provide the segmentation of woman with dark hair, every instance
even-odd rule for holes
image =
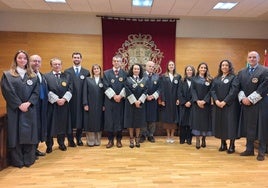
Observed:
[[[103,80],[100,66],[96,64],[95,63],[92,67],[91,73],[92,77],[87,77],[83,85],[83,98],[84,114],[85,112],[84,119],[84,128],[86,132],[87,144],[89,147],[98,146],[101,144],[101,134],[103,129],[104,115],[104,95]]]
[[[166,129],[167,137],[166,143],[173,143],[175,142],[174,138],[175,130],[177,129],[177,125],[179,122],[178,106],[179,104],[179,89],[178,89],[181,84],[181,77],[180,75],[176,73],[176,69],[175,64],[173,61],[169,61],[167,67],[167,71],[161,76],[160,81],[160,93],[161,103],[160,101],[161,106],[162,106],[160,111],[161,119],[160,119],[163,124],[163,128]]]
[[[190,125],[190,114],[192,106],[192,101],[191,86],[192,78],[195,74],[195,70],[193,66],[187,65],[189,66],[186,66],[184,71],[184,75],[180,89],[181,94],[180,97],[180,124],[179,122],[180,128],[180,144],[184,144],[186,140],[187,144],[191,145],[192,141],[192,135]]]
[[[140,131],[141,128],[146,126],[146,120],[145,113],[146,115],[145,107],[144,103],[145,103],[147,92],[146,81],[147,80],[143,78],[143,70],[141,65],[139,64],[133,64],[130,69],[128,75],[127,79],[125,83],[126,100],[125,101],[124,122],[124,127],[128,129],[130,137],[130,143],[129,147],[132,148],[134,147],[134,130],[135,132],[135,145],[136,147],[140,147],[140,143],[139,139]]]
[[[213,132],[216,138],[221,139],[221,145],[218,151],[226,151],[230,154],[235,152],[235,140],[237,137],[238,132],[239,114],[239,103],[237,98],[239,90],[239,82],[237,78],[234,73],[233,64],[228,60],[224,60],[219,63],[218,75],[214,79],[212,85],[211,93],[214,103],[212,115],[212,122]],[[226,139],[230,139],[229,149],[227,151],[227,146]]]
[[[212,135],[211,116],[211,97],[210,92],[212,80],[212,78],[209,73],[208,66],[206,63],[203,62],[198,65],[196,76],[192,79],[192,99],[193,103],[191,117],[191,124],[192,132],[196,137],[196,148],[199,149],[202,147],[206,147],[206,136],[208,136]],[[202,142],[201,147],[200,144],[200,136],[202,136]]]
[[[29,63],[29,59],[28,54],[24,51],[20,50],[15,54],[13,62],[9,71],[5,71],[2,77],[1,84],[2,93],[6,101],[7,114],[8,118],[8,146],[10,153],[10,165],[21,168],[24,166],[29,167],[34,163],[36,158],[35,153],[36,149],[36,145],[38,142],[37,112],[37,105],[39,98],[39,83],[35,73],[32,70]]]

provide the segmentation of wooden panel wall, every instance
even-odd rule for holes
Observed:
[[[261,64],[263,61],[264,50],[268,48],[268,39],[215,39],[186,38],[176,38],[176,59],[177,69],[179,73],[183,74],[184,67],[187,65],[194,65],[196,68],[200,62],[205,62],[209,65],[209,70],[212,76],[216,76],[218,70],[218,66],[221,60],[228,59],[233,63],[236,72],[237,72],[246,65],[246,61],[247,53],[254,50],[260,53],[261,59]]]
[[[59,34],[22,32],[0,32],[0,75],[5,70],[9,69],[15,53],[20,49],[26,50],[30,55],[35,54],[39,54],[43,59],[42,68],[42,72],[46,72],[50,71],[49,60],[54,57],[60,57],[63,61],[63,69],[72,66],[71,55],[75,50],[81,52],[83,56],[83,66],[90,69],[92,64],[96,63],[102,65],[102,37],[98,35]],[[201,62],[207,62],[212,76],[215,76],[217,72],[219,62],[223,59],[229,59],[234,63],[236,71],[245,66],[246,56],[248,51],[255,50],[259,52],[262,58],[263,57],[264,49],[268,49],[268,39],[263,40],[257,39],[211,39],[189,38],[176,38],[176,59],[177,71],[182,75],[184,67],[189,64],[196,66]],[[5,103],[1,94],[0,99],[0,109],[4,109]]]

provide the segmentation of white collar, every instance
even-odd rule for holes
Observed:
[[[17,66],[16,69],[19,74],[21,77],[22,78],[23,78],[26,72],[26,69],[22,69],[21,67]]]
[[[73,68],[75,71],[77,67],[80,72],[81,68],[81,65],[79,66],[73,66]]]

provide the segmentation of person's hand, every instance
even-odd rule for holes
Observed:
[[[242,100],[242,104],[247,105],[245,106],[250,106],[252,104],[248,98],[243,98]]]
[[[219,108],[220,106],[220,101],[218,100],[216,100],[215,103]]]
[[[204,106],[206,102],[203,100],[197,100],[197,104],[200,108],[204,108],[206,106]]]
[[[226,104],[226,102],[225,101],[221,101],[217,100],[215,101],[216,105],[220,108],[223,108]]]
[[[113,97],[115,101],[115,102],[119,103],[121,101],[122,97],[121,95],[114,95],[114,97]]]
[[[141,108],[141,101],[137,100],[135,103],[136,108]]]
[[[150,101],[154,99],[155,98],[151,95],[149,95],[146,97],[147,101]]]
[[[85,105],[84,108],[85,111],[89,111],[89,106],[87,105]]]
[[[186,106],[187,108],[191,107],[191,102],[187,101],[185,104],[185,108]]]
[[[65,104],[66,100],[67,99],[62,98],[57,100],[57,104],[60,106],[63,106]]]
[[[29,107],[31,104],[30,102],[26,102],[22,103],[19,107],[19,109],[23,112],[27,112]]]

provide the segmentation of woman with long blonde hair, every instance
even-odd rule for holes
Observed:
[[[10,165],[21,168],[24,166],[29,167],[34,163],[36,158],[35,154],[36,148],[36,144],[38,143],[37,118],[37,108],[36,108],[39,98],[39,83],[37,78],[35,74],[32,70],[29,63],[29,56],[25,51],[21,50],[15,54],[13,62],[9,71],[5,71],[2,77],[1,81],[1,85],[2,93],[6,101],[7,114],[8,118],[8,147],[10,151]]]

